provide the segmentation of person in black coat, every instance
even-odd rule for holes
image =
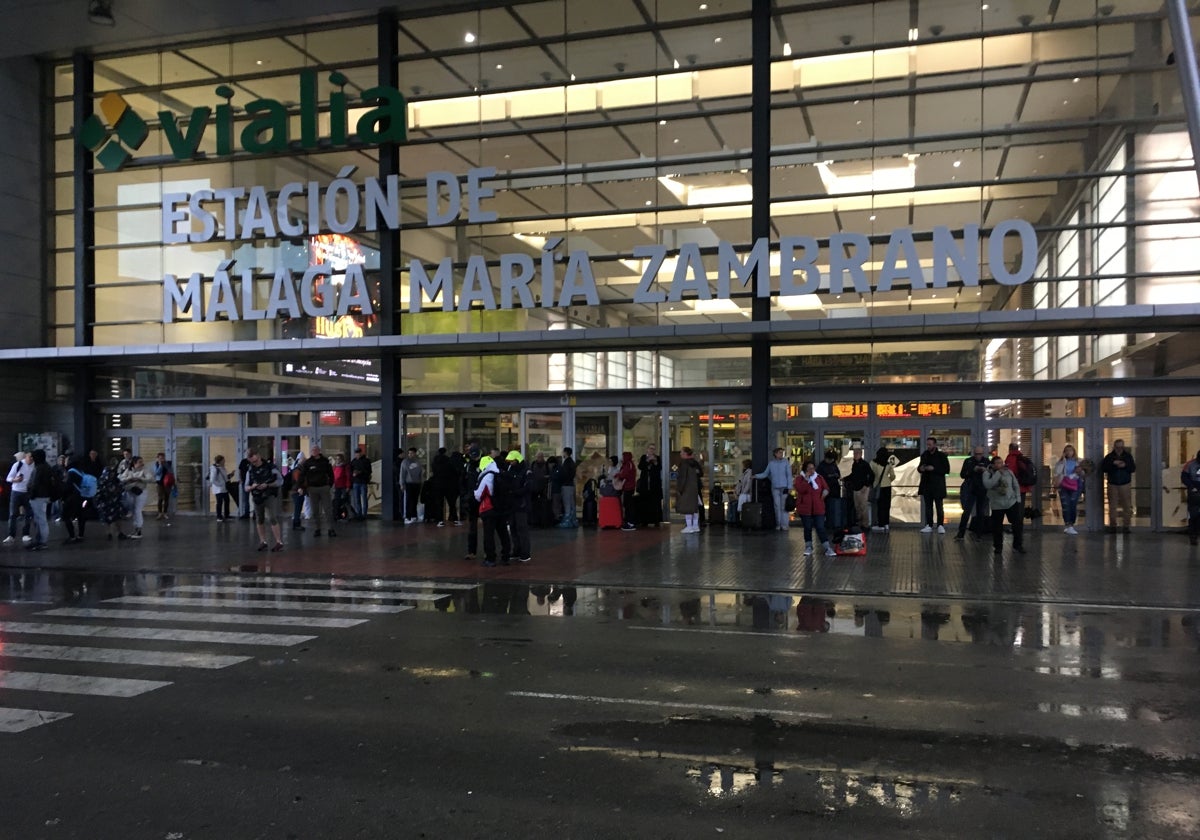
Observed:
[[[948,457],[938,449],[937,439],[931,436],[927,441],[926,449],[919,458],[918,469],[920,476],[918,491],[923,500],[924,526],[920,533],[932,533],[935,528],[939,534],[945,534],[944,500],[947,494],[946,476],[951,472]]]
[[[636,507],[640,515],[640,521],[636,523],[658,527],[662,521],[663,497],[663,482],[662,463],[655,446],[649,444],[638,462],[638,477],[636,487],[637,498]]]

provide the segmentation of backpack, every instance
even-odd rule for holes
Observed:
[[[1029,487],[1034,486],[1037,482],[1037,473],[1030,459],[1022,455],[1018,455],[1017,459],[1015,472],[1018,484],[1022,487]]]
[[[173,472],[167,471],[163,474],[162,483],[163,489],[170,491],[175,487],[176,481]]]
[[[68,471],[80,477],[79,492],[82,498],[87,499],[91,499],[95,497],[98,489],[98,483],[97,478],[93,475],[82,472],[74,468]]]
[[[507,469],[502,469],[493,476],[493,492],[492,503],[495,510],[500,513],[507,513],[513,510],[517,489],[517,482],[513,473]]]

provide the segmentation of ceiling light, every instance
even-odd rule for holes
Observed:
[[[718,36],[714,38],[714,43],[717,44],[721,43],[722,39],[720,36]]]
[[[916,41],[919,36],[919,30],[914,27],[909,29],[908,34],[908,41]]]
[[[705,3],[701,3],[699,6],[699,11],[703,11],[707,10],[709,4]]]
[[[652,201],[651,200],[647,200],[644,202],[645,206],[650,206],[652,205]]]
[[[1080,79],[1079,77],[1075,77],[1072,79],[1072,83],[1077,83],[1081,80]]]
[[[869,216],[869,221],[875,221],[877,217],[875,216],[877,215],[873,214]]]
[[[575,74],[572,73],[570,76],[570,81],[573,82],[577,79],[576,78]]]
[[[953,163],[953,167],[958,169],[961,165],[961,160],[955,160]]]
[[[257,66],[262,66],[264,62],[260,59],[259,59],[255,62]]]
[[[673,69],[677,69],[676,70],[680,68],[680,64],[677,58],[673,62]]]
[[[1069,101],[1070,100],[1064,99],[1062,103],[1064,106],[1067,105],[1068,105]]]
[[[783,44],[783,56],[790,56],[792,53],[792,49],[789,41]]]
[[[856,193],[868,194],[874,192],[890,190],[911,190],[915,185],[915,164],[910,160],[901,162],[880,160],[872,167],[869,162],[866,166],[851,164],[840,164],[841,172],[835,172],[830,162],[821,162],[816,164],[822,182],[828,194],[833,195]]]
[[[497,65],[496,63],[496,68],[497,70],[501,70],[503,69],[503,65],[498,63]]]
[[[464,41],[469,44],[469,43],[473,43],[476,41],[476,37],[473,33],[468,31],[464,36]]]
[[[981,10],[986,12],[989,8],[989,4],[985,3],[981,5]]]
[[[673,141],[674,144],[678,144],[679,143],[679,139],[678,138],[674,138]]]
[[[658,124],[661,126],[667,124],[667,121],[664,119],[660,119]]]
[[[112,13],[112,0],[90,0],[87,14],[89,22],[97,25],[108,26],[115,26],[115,20]]]

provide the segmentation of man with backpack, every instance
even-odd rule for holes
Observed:
[[[512,506],[512,490],[511,475],[506,474],[491,456],[485,456],[480,459],[480,474],[473,496],[479,507],[479,516],[483,523],[484,566],[493,567],[497,565],[495,541],[498,535],[501,549],[500,560],[501,565],[508,565],[512,554],[512,547],[509,535],[507,518]]]
[[[98,487],[98,480],[95,476],[83,471],[84,465],[75,461],[68,469],[62,500],[62,518],[68,533],[67,545],[83,541],[86,520],[92,514]],[[76,519],[78,523],[78,534],[75,529]]]
[[[1011,442],[1009,446],[1008,454],[1005,459],[1006,466],[1016,478],[1019,487],[1022,516],[1026,507],[1026,496],[1035,486],[1037,482],[1037,471],[1031,460],[1022,453],[1017,442]]]

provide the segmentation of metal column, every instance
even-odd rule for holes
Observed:
[[[1193,157],[1193,165],[1200,185],[1200,71],[1197,67],[1195,46],[1192,40],[1189,18],[1185,0],[1166,0],[1166,11],[1173,42],[1175,63],[1178,73]]]
[[[380,492],[381,496],[381,519],[396,521],[401,517],[399,495],[396,491],[396,477],[393,454],[400,441],[399,414],[399,360],[394,354],[384,352],[380,361],[381,372],[380,379],[381,404],[380,408],[381,464]],[[397,329],[396,308],[398,301],[395,291],[400,257],[399,232],[379,223],[380,290],[379,330],[381,335],[393,335]],[[380,85],[399,89],[398,58],[398,26],[394,12],[385,10],[377,18],[378,76]],[[399,146],[394,143],[385,143],[379,147],[379,176],[381,181],[399,172]]]
[[[752,195],[751,240],[755,241],[769,237],[771,230],[770,218],[771,130],[771,0],[752,0],[752,108],[751,173]],[[751,340],[751,380],[750,411],[752,459],[757,466],[766,466],[772,444],[769,439],[770,403],[770,361],[771,341],[769,335],[755,334]],[[752,321],[770,323],[770,298],[758,298],[756,287],[752,305]]]
[[[74,143],[73,169],[74,207],[73,213],[74,251],[74,346],[86,347],[94,344],[95,300],[94,209],[95,197],[92,153],[80,143]],[[72,369],[73,385],[71,449],[77,454],[84,455],[90,445],[93,424],[89,407],[94,394],[90,368],[81,365]],[[82,126],[93,112],[94,77],[91,57],[77,53],[73,58],[73,118],[75,126]]]

